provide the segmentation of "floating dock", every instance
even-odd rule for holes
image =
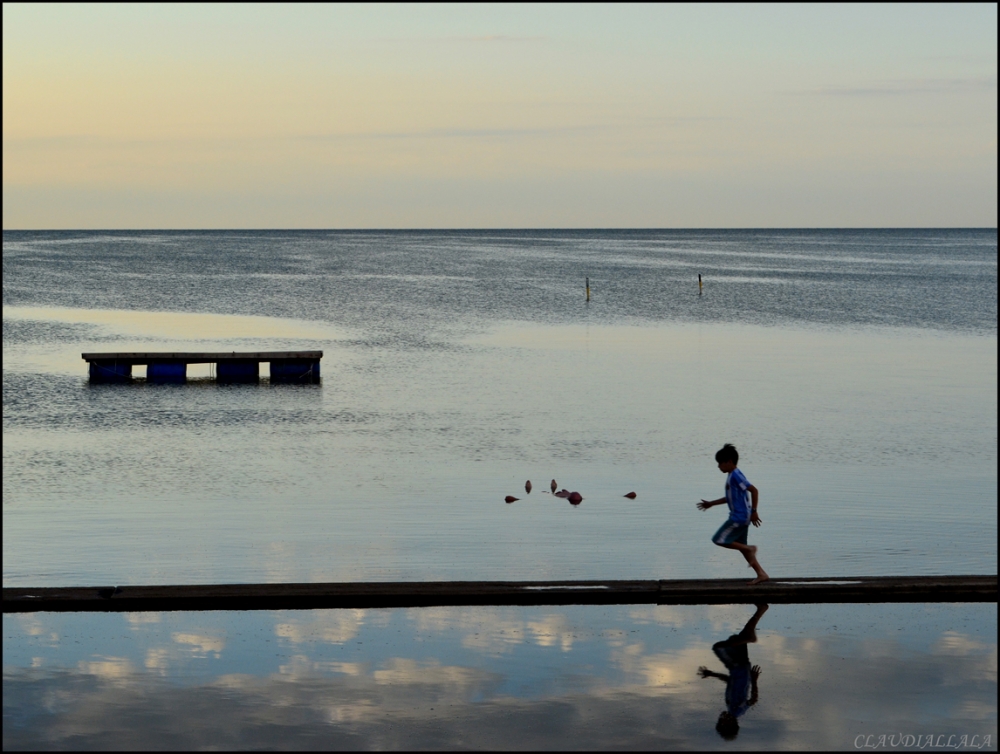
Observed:
[[[772,579],[764,584],[749,586],[745,580],[540,581],[536,582],[386,582],[74,587],[63,588],[3,588],[3,612],[74,611],[100,612],[373,608],[492,605],[712,604],[799,603],[997,602],[997,575],[963,576],[869,577]]]
[[[186,381],[188,364],[213,363],[217,381],[224,383],[253,383],[259,380],[260,362],[268,362],[270,366],[270,382],[275,383],[318,383],[320,379],[320,362],[324,351],[283,351],[279,352],[148,352],[114,353],[83,353],[82,358],[89,363],[89,381],[96,383],[119,383],[131,381],[133,365],[147,365],[147,382],[182,383]]]

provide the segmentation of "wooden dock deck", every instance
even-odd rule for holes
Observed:
[[[3,612],[76,611],[108,612],[412,607],[490,605],[647,604],[853,603],[934,602],[997,602],[997,575],[970,575],[966,576],[854,577],[832,578],[776,578],[764,584],[749,587],[746,579],[718,580],[407,582],[187,585],[43,588],[3,587]]]
[[[258,362],[287,359],[319,360],[324,355],[322,350],[311,351],[219,352],[130,352],[86,353],[80,354],[85,361],[115,361],[136,364],[147,364],[151,361],[177,361],[190,364],[197,363],[215,363],[228,360],[253,360]]]
[[[136,365],[147,365],[147,381],[160,382],[185,382],[187,365],[210,363],[216,365],[217,380],[221,382],[254,382],[258,380],[260,363],[269,362],[271,382],[319,382],[322,350],[305,351],[227,352],[118,352],[82,353],[81,358],[89,363],[89,373],[91,382],[129,382],[132,378],[132,368]]]

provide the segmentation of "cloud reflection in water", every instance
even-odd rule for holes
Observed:
[[[166,613],[144,624],[133,616],[48,614],[4,617],[4,748],[567,748],[718,748],[727,745],[714,729],[725,703],[722,685],[701,679],[698,667],[721,668],[712,645],[738,634],[753,614],[752,606],[575,607],[316,611],[252,613]],[[748,659],[761,667],[758,702],[739,718],[741,746],[789,748],[850,748],[854,735],[892,731],[991,735],[996,742],[996,605],[775,605],[760,620]]]

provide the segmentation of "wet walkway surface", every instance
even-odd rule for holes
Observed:
[[[485,605],[636,604],[822,603],[855,602],[997,602],[997,576],[976,576],[875,577],[774,579],[752,586],[746,579],[516,582],[510,581],[311,583],[301,584],[240,584],[82,587],[74,588],[3,588],[3,612],[66,611],[232,610],[407,607]]]

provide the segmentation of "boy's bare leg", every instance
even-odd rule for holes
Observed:
[[[741,633],[742,634],[749,634],[750,640],[752,642],[756,642],[757,640],[755,632],[757,624],[762,616],[768,610],[769,605],[765,603],[760,603],[755,605],[756,609],[755,613],[748,622]]]
[[[769,576],[760,565],[756,558],[757,546],[745,545],[737,542],[721,545],[730,549],[735,549],[741,552],[751,568],[753,568],[757,575],[755,579],[751,580],[748,584],[753,585],[769,580]]]

